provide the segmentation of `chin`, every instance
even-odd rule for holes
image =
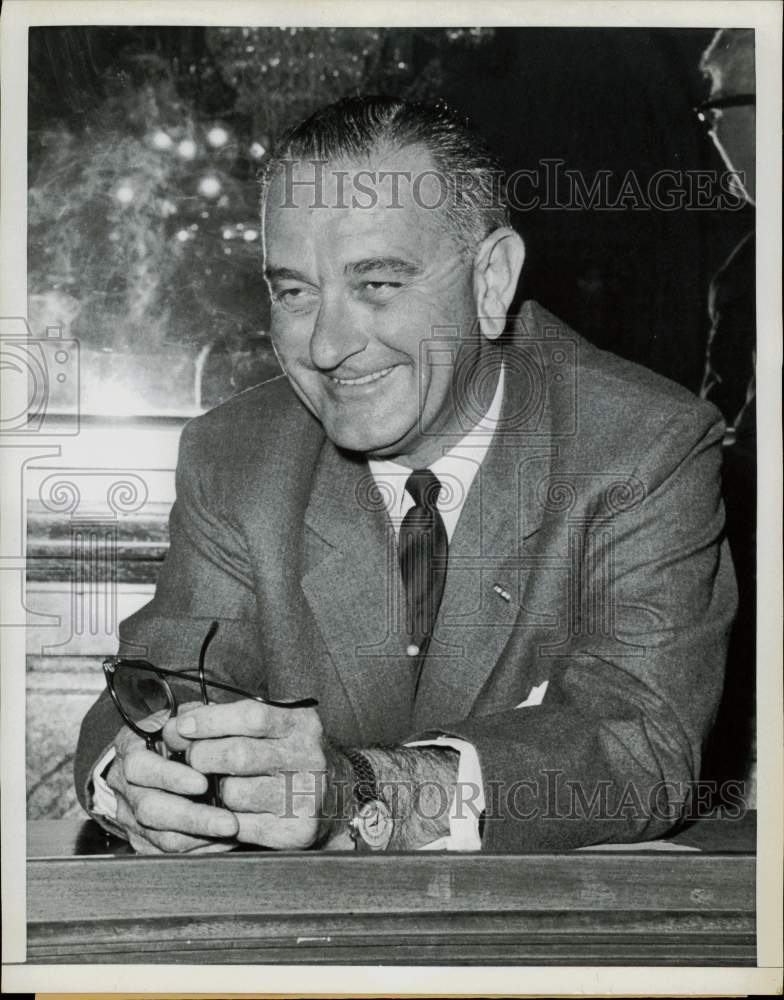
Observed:
[[[383,457],[391,457],[400,452],[405,433],[398,437],[393,436],[392,429],[388,427],[383,432],[379,430],[375,431],[371,428],[354,426],[334,429],[326,428],[327,435],[334,444],[342,449],[364,455]]]

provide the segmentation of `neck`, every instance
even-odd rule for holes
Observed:
[[[461,407],[451,406],[441,419],[429,428],[428,433],[411,451],[385,456],[411,468],[426,468],[457,445],[488,412],[496,392],[501,369],[502,350],[498,345],[485,343],[483,350],[477,354],[473,361],[470,374],[467,379],[461,374],[460,382],[453,382],[453,399],[460,393]]]

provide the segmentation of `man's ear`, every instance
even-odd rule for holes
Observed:
[[[490,234],[480,245],[475,258],[473,274],[474,294],[481,333],[489,340],[497,339],[505,329],[507,313],[512,301],[525,258],[525,247],[522,239],[516,231],[507,227],[502,227]]]

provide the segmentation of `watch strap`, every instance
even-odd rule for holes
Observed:
[[[350,763],[353,771],[353,796],[356,803],[360,807],[371,801],[382,799],[377,783],[375,771],[369,759],[358,750],[348,748],[343,751]]]
[[[350,764],[353,772],[353,782],[352,795],[353,804],[352,815],[348,824],[350,836],[357,851],[382,851],[388,847],[392,833],[394,822],[390,809],[379,788],[373,765],[366,755],[356,749],[345,749],[344,753]]]

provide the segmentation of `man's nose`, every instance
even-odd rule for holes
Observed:
[[[351,315],[351,310],[342,299],[324,297],[319,308],[310,342],[310,354],[313,365],[318,369],[327,371],[335,369],[352,356],[364,350],[370,338],[361,330],[357,317]]]

